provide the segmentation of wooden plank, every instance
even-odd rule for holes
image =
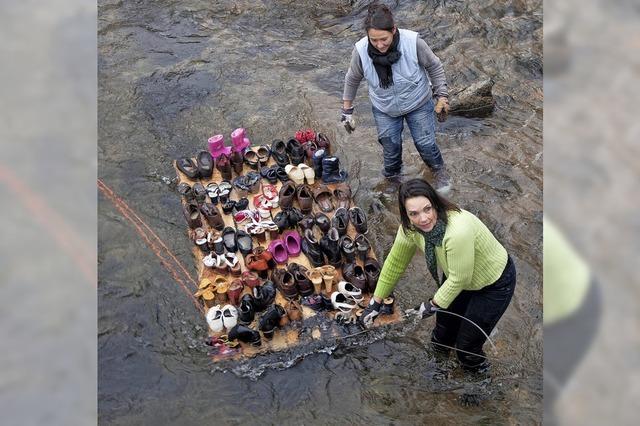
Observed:
[[[285,350],[317,339],[341,337],[347,335],[349,329],[335,320],[336,311],[321,311],[317,312],[303,305],[303,321],[291,322],[286,326],[276,330],[272,339],[268,340],[263,337],[261,346],[257,347],[241,343],[239,349],[226,355],[212,356],[214,362],[223,360],[249,358],[262,353]],[[205,267],[202,260],[206,256],[194,244],[192,250],[196,262],[198,274],[198,282],[205,278],[213,280],[220,275],[213,269]],[[177,169],[175,160],[174,167],[176,171],[179,183],[185,182],[192,186],[199,181],[206,187],[211,182],[219,183],[224,179],[216,168],[210,179],[191,180]],[[392,315],[380,315],[374,323],[374,327],[397,323],[403,320],[397,307]],[[222,212],[221,205],[217,205],[226,225],[238,229],[244,229],[244,225],[236,226],[232,214],[227,215]],[[295,262],[309,269],[313,268],[306,256],[301,252],[299,256],[289,258],[290,262]],[[254,247],[259,246],[267,248],[272,238],[266,232],[266,242],[260,242],[257,238],[253,238]],[[333,291],[337,291],[337,283],[343,278],[341,269],[337,268],[334,282]],[[285,306],[288,301],[277,291],[275,303]],[[351,223],[346,233],[355,239],[356,232]],[[248,194],[249,208],[253,210],[253,197],[261,192],[254,194]],[[246,270],[243,256],[237,252],[242,271]],[[235,190],[231,190],[230,199],[237,201],[240,198]],[[314,200],[312,214],[321,212]],[[366,294],[361,306],[366,306],[371,296]],[[255,320],[249,327],[257,330],[258,314]],[[207,232],[212,230],[203,218],[203,227]],[[314,184],[310,186],[314,189],[320,185],[322,181],[316,180]],[[225,330],[217,335],[210,330],[210,336],[217,337],[227,332]],[[245,164],[243,170],[243,174],[253,170]],[[281,208],[275,208],[271,213],[273,219]],[[193,230],[187,228],[190,240],[193,241]],[[245,287],[242,294],[250,294],[252,289]],[[327,184],[331,191],[335,190],[336,184]],[[275,185],[278,190],[282,187],[282,183],[278,181]],[[363,267],[363,263],[358,257],[356,263]],[[331,219],[335,211],[325,214]],[[225,276],[229,282],[233,279],[230,274]],[[371,250],[369,256],[375,259],[375,253]],[[275,161],[270,158],[268,165],[274,165]],[[268,183],[265,179],[261,179],[261,186]],[[315,229],[316,237],[321,237],[321,233]],[[278,267],[285,268],[289,262]],[[294,206],[300,208],[296,200]],[[351,207],[355,205],[351,199]],[[305,332],[301,333],[304,328]]]

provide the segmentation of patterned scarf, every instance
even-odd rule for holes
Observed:
[[[419,233],[423,235],[425,242],[425,258],[431,274],[439,287],[440,283],[437,273],[437,263],[435,253],[435,246],[442,246],[442,242],[446,229],[446,225],[442,220],[438,219],[432,230],[428,232],[424,232],[417,228],[415,228]]]

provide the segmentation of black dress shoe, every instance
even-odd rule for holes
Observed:
[[[278,230],[280,234],[281,233],[285,230],[289,228],[290,224],[289,226],[288,216],[285,211],[279,211],[273,219],[274,223],[278,226]]]
[[[309,229],[304,232],[304,237],[301,243],[301,250],[306,256],[313,267],[318,267],[324,265],[325,263],[324,255],[318,241],[314,238],[312,230]]]
[[[239,308],[238,306],[238,322],[242,324],[248,325],[253,321],[255,316],[254,299],[251,294],[246,294],[241,297]]]
[[[299,223],[300,219],[301,221],[304,217],[303,213],[297,208],[293,207],[292,208],[286,209],[286,211],[290,227],[293,228]]]
[[[322,213],[317,213],[315,216],[315,222],[322,232],[324,233],[328,232],[331,226],[331,221],[326,214]]]
[[[251,253],[253,249],[252,237],[246,232],[242,230],[236,230],[236,241],[238,250],[245,256]],[[224,233],[223,235],[223,241],[224,239]]]
[[[223,242],[225,247],[227,251],[234,254],[237,250],[236,230],[231,227],[225,227],[222,233]]]
[[[275,167],[277,179],[284,183],[290,180],[284,168],[284,167],[277,165],[279,166]]]
[[[201,176],[197,166],[194,161],[190,158],[183,157],[177,160],[176,165],[180,172],[184,174],[190,179],[197,179]]]
[[[236,201],[232,200],[227,200],[226,202],[222,204],[222,209],[225,215],[226,214],[231,214],[233,211],[236,204]]]
[[[178,184],[177,189],[178,193],[188,202],[196,199],[195,198],[192,188],[189,184],[185,182],[180,182],[182,183]]]
[[[261,346],[261,338],[259,332],[241,324],[238,324],[229,331],[227,336],[229,340],[238,340],[242,342],[250,344],[254,346]]]
[[[243,197],[235,202],[234,210],[239,211],[246,210],[249,204],[249,200],[245,197]]]
[[[266,309],[270,305],[274,302],[276,295],[276,288],[274,283],[270,280],[266,280],[262,285],[257,286],[253,288],[254,302],[254,307],[256,312],[260,312]]]
[[[349,214],[350,220],[357,232],[361,234],[365,234],[367,232],[368,228],[367,220],[366,215],[363,210],[359,207],[354,207],[349,210]]]
[[[364,262],[368,256],[369,251],[371,247],[370,243],[366,237],[361,234],[357,234],[354,241],[356,245],[356,253],[359,258]]]
[[[289,159],[286,150],[286,144],[281,140],[273,140],[271,147],[271,154],[275,161],[276,161],[277,165],[283,167],[289,164]]]
[[[339,245],[339,237],[338,230],[332,227],[320,240],[320,246],[324,254],[327,258],[329,264],[337,268],[341,266],[342,262],[342,258]]]
[[[356,258],[356,246],[352,238],[347,235],[345,235],[339,238],[339,244],[342,254],[344,258],[346,263],[351,263],[355,262]]]
[[[200,177],[209,179],[212,175],[214,166],[214,162],[211,155],[208,151],[204,150],[198,153],[196,158],[197,160],[197,166]]]
[[[287,145],[281,139],[275,139],[271,145],[271,155],[278,165],[279,166],[283,167],[289,164],[289,157],[287,154]]]
[[[278,166],[265,166],[261,168],[260,173],[261,177],[268,180],[270,184],[276,184],[278,179],[277,177],[276,168]]]
[[[315,224],[315,220],[313,216],[305,216],[297,223],[302,235],[308,229],[312,229]]]
[[[283,307],[277,304],[274,304],[267,309],[262,315],[259,322],[259,330],[262,331],[264,336],[269,339],[273,337],[273,333],[278,326],[280,322],[280,320],[286,313]]]
[[[331,226],[337,229],[340,236],[346,235],[349,222],[349,211],[343,208],[338,208],[335,213],[331,221]]]
[[[198,182],[194,184],[192,188],[193,194],[195,198],[198,203],[202,203],[205,202],[207,196],[207,192],[204,186],[199,182]]]

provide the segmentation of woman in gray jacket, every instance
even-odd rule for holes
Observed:
[[[384,176],[388,178],[400,175],[402,163],[402,133],[404,120],[406,120],[418,152],[425,163],[431,170],[435,179],[434,187],[441,194],[447,193],[450,188],[450,180],[439,149],[435,140],[435,111],[440,122],[446,120],[449,107],[447,85],[441,61],[416,32],[397,28],[391,10],[385,5],[375,4],[370,6],[363,25],[368,34],[355,44],[349,69],[346,75],[343,96],[342,121],[349,132],[355,128],[353,121],[353,103],[359,84],[363,78],[367,79],[374,118],[376,122],[379,141],[383,148],[384,164]]]

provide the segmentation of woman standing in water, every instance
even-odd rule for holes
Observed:
[[[382,302],[393,290],[418,248],[424,251],[430,274],[439,287],[432,298],[415,309],[423,318],[436,314],[436,324],[432,334],[432,341],[435,349],[448,353],[449,349],[442,345],[456,348],[457,357],[464,368],[471,371],[483,371],[489,367],[482,347],[492,330],[507,308],[514,292],[516,281],[516,270],[513,262],[505,249],[482,222],[473,214],[460,208],[439,195],[430,184],[421,179],[414,179],[401,184],[398,194],[401,224],[392,248],[385,260],[374,294],[369,305],[361,317],[365,325],[370,325],[379,314]],[[484,332],[480,331],[474,324],[448,312],[463,316],[477,324]],[[442,282],[438,278],[438,266],[443,272]]]
[[[357,42],[353,50],[350,66],[345,78],[341,119],[349,132],[355,129],[353,118],[353,101],[362,78],[367,80],[374,118],[376,122],[379,142],[382,146],[384,159],[384,177],[391,178],[400,175],[402,164],[402,138],[403,124],[406,120],[417,150],[425,164],[431,169],[435,179],[434,185],[437,191],[444,194],[450,190],[450,180],[441,154],[435,139],[435,123],[434,110],[440,122],[445,120],[449,109],[447,85],[441,61],[416,32],[397,28],[391,10],[385,5],[375,4],[370,6],[363,25],[367,35]]]

